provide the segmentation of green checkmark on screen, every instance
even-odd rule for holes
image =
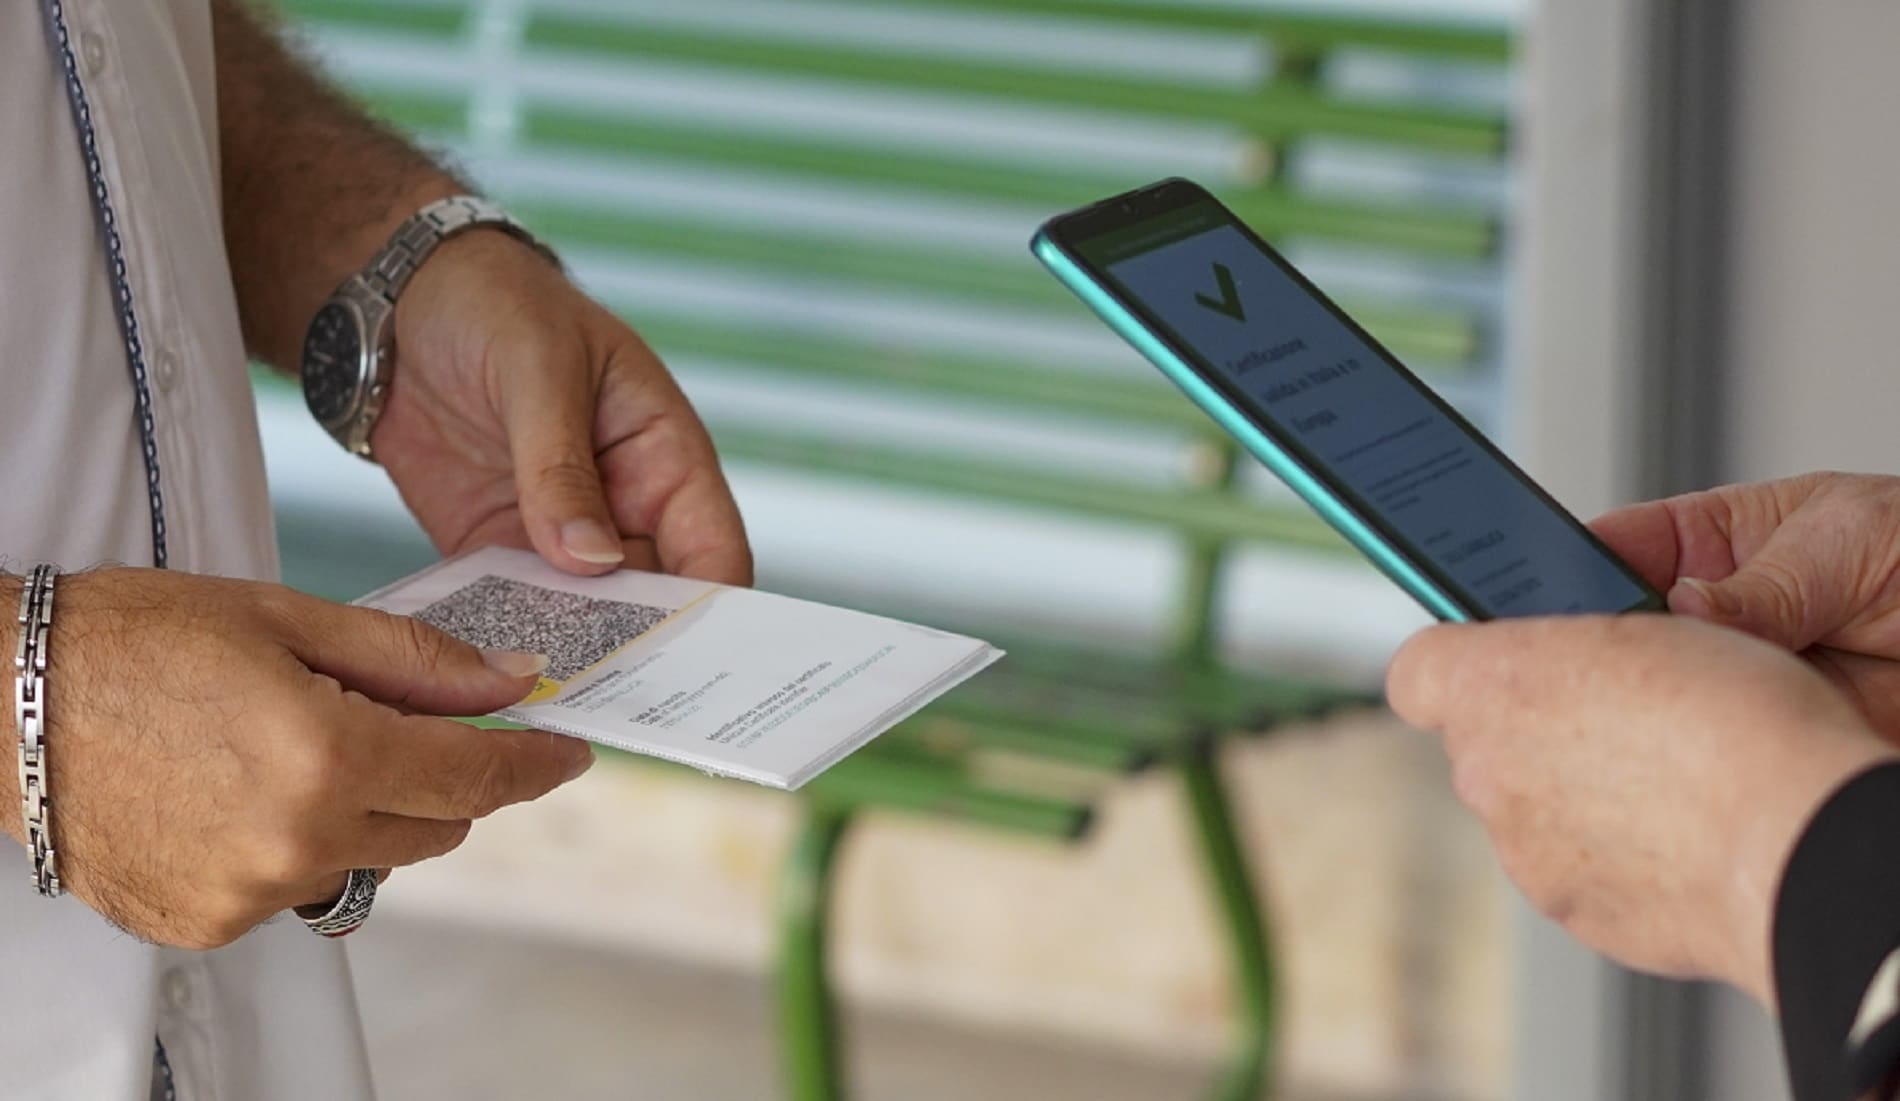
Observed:
[[[1202,293],[1195,293],[1196,302],[1208,309],[1228,317],[1237,322],[1245,322],[1244,309],[1240,300],[1233,274],[1225,264],[1213,263],[1213,270],[1221,297],[1217,299]]]

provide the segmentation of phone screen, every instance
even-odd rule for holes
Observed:
[[[1654,599],[1646,585],[1461,418],[1210,198],[1075,244],[1077,253],[1119,294],[1218,385],[1241,410],[1482,618],[1627,611]]]

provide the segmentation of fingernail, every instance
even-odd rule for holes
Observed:
[[[1709,615],[1717,610],[1715,593],[1713,588],[1708,582],[1693,578],[1682,578],[1677,581],[1668,595],[1668,604],[1674,610],[1680,613],[1695,615]]]
[[[563,779],[563,783],[570,782],[587,772],[596,761],[592,747],[586,743],[581,742],[584,754],[571,764]]]
[[[492,669],[509,676],[518,678],[537,675],[546,669],[550,662],[549,656],[543,654],[497,649],[485,649],[481,651],[483,662]]]
[[[591,519],[578,519],[567,522],[561,529],[562,548],[577,559],[593,564],[618,564],[624,561],[625,553],[620,541],[599,522]]]

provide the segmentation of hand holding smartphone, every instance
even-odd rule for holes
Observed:
[[[1050,271],[1400,586],[1442,620],[1462,621],[1521,616],[1663,610],[1664,599],[1475,429],[1207,191],[1186,180],[1170,179],[1050,220],[1037,234],[1031,249]]]

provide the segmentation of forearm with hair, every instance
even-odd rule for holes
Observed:
[[[365,264],[402,220],[431,200],[466,191],[467,187],[420,149],[369,116],[288,47],[276,22],[244,0],[212,0],[225,236],[247,351],[280,369],[295,370],[304,329],[321,302],[342,281]]]

